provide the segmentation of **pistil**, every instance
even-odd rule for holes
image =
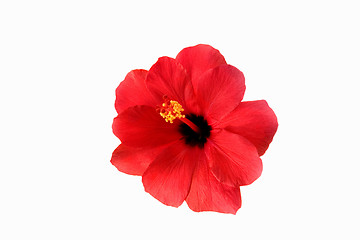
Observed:
[[[168,97],[164,96],[164,103],[159,107],[156,109],[158,110],[160,115],[164,118],[166,122],[170,122],[172,124],[175,119],[178,119],[187,125],[194,131],[197,133],[200,133],[200,130],[198,126],[197,126],[183,115],[182,113],[184,110],[181,104],[180,104],[176,101],[168,99]]]
[[[185,117],[186,118],[182,118],[178,119],[180,120],[184,123],[188,125],[191,129],[197,133],[200,133],[200,131],[199,127],[195,125],[195,124]]]

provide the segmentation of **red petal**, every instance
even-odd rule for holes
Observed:
[[[196,102],[194,96],[193,87],[191,82],[186,74],[185,70],[181,64],[180,64],[174,59],[167,57],[161,57],[150,69],[146,79],[146,84],[149,90],[157,100],[160,105],[163,101],[163,97],[164,95],[168,96],[171,100],[175,100],[179,102],[183,107],[186,111],[190,111],[193,107]]]
[[[112,155],[111,162],[118,170],[127,174],[136,175],[142,175],[149,165],[163,149],[165,147],[163,146],[148,149],[144,148],[135,148],[129,147],[121,143],[114,151]]]
[[[143,182],[146,192],[150,193],[154,197],[166,205],[177,207],[180,206],[188,194],[190,188],[191,180],[197,159],[200,154],[201,150],[195,147],[191,148],[185,145],[184,141],[179,141],[167,148],[160,154],[154,162],[153,161],[143,175]]]
[[[145,79],[147,74],[147,70],[133,70],[127,74],[125,78],[116,89],[116,96],[115,107],[118,113],[120,113],[129,107],[137,105],[147,105],[155,107],[156,103],[151,95],[145,85]]]
[[[194,170],[193,178],[190,191],[186,199],[187,204],[192,210],[197,212],[204,211],[213,211],[225,213],[230,213],[235,214],[241,206],[241,198],[240,191],[239,187],[230,186],[220,183],[209,169],[206,157],[204,156],[198,160],[198,162],[195,172]]]
[[[113,126],[113,132],[122,142],[131,147],[142,147],[140,148],[153,147],[163,145],[177,140],[182,137],[178,130],[178,124],[180,123],[174,122],[173,124],[169,123],[166,123],[164,119],[158,114],[154,108],[147,106],[135,106],[127,109],[120,114],[114,119]]]
[[[236,187],[250,184],[256,180],[261,175],[262,169],[262,162],[258,155],[257,151],[254,145],[244,138],[238,135],[224,130],[222,130],[217,132],[213,131],[210,136],[209,143],[205,145],[205,152],[209,160],[210,169],[220,182]]]
[[[204,117],[208,119],[209,123],[212,124],[216,121],[218,121],[236,107],[242,100],[245,90],[245,80],[241,71],[234,67],[229,65],[221,65],[219,67],[209,70],[198,79],[193,79],[195,92],[198,99],[199,104],[202,108]]]
[[[243,102],[233,111],[224,118],[222,120],[219,127],[238,134],[244,137],[256,146],[257,149],[260,156],[264,154],[272,140],[277,130],[278,124],[276,116],[265,100],[261,100],[259,101]]]
[[[199,78],[202,74],[208,70],[216,67],[223,64],[227,64],[224,58],[218,50],[208,45],[201,44],[191,47],[185,48],[177,55],[176,60],[182,64],[187,71],[188,75],[193,79]]]

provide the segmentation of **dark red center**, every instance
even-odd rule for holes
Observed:
[[[192,129],[186,124],[182,123],[179,128],[180,133],[183,135],[183,139],[185,140],[185,143],[191,146],[198,146],[202,148],[203,148],[205,143],[207,142],[207,138],[209,138],[210,134],[212,128],[204,118],[203,116],[198,116],[194,114],[190,114],[185,117],[190,120],[193,123],[199,128],[199,133],[196,132]]]

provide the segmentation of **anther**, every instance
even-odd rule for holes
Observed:
[[[164,103],[159,107],[157,109],[158,113],[165,119],[166,122],[174,123],[172,122],[177,118],[187,125],[196,132],[198,133],[200,132],[199,128],[195,124],[185,117],[182,113],[184,110],[181,104],[174,100],[170,100],[166,95],[162,98],[164,99]]]
[[[164,98],[164,102],[158,110],[160,115],[164,118],[166,122],[174,123],[172,122],[177,118],[182,119],[180,118],[185,118],[185,114],[184,116],[182,113],[184,110],[181,105],[177,101],[171,100],[169,100],[165,95]]]

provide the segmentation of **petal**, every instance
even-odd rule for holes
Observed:
[[[163,96],[165,95],[171,99],[179,102],[183,107],[187,111],[191,111],[195,103],[196,103],[194,95],[193,87],[191,82],[186,74],[185,70],[182,65],[172,58],[166,57],[161,57],[150,69],[146,79],[146,84],[149,90],[157,100],[160,105],[163,101]]]
[[[165,147],[163,146],[152,148],[135,148],[127,146],[124,144],[120,144],[114,151],[112,155],[111,162],[118,170],[127,174],[136,175],[142,175],[149,165],[163,149]]]
[[[145,79],[147,74],[147,70],[133,70],[127,74],[125,78],[116,89],[116,96],[115,107],[118,113],[120,113],[129,107],[137,105],[143,105],[156,106],[156,103],[152,96],[146,87],[145,83]]]
[[[254,145],[244,138],[238,135],[224,130],[222,130],[217,132],[213,131],[210,136],[211,140],[209,138],[209,144],[205,145],[205,152],[209,160],[209,165],[211,170],[218,180],[221,182],[235,187],[250,184],[256,180],[261,175],[262,169],[262,162],[258,155],[257,151]]]
[[[184,49],[177,55],[176,60],[181,63],[186,70],[191,79],[195,79],[200,77],[203,73],[210,69],[214,68],[218,66],[226,63],[225,59],[217,49],[215,49],[209,45],[200,44],[195,46],[186,48]]]
[[[182,141],[178,141],[167,148],[152,162],[144,174],[142,179],[145,190],[158,200],[166,205],[177,207],[180,206],[187,196],[189,191],[192,177],[196,162],[200,155],[201,151],[198,147],[191,148],[187,146]]]
[[[261,100],[257,101],[245,102],[240,103],[238,107],[224,118],[220,123],[219,127],[240,135],[249,140],[257,149],[259,156],[263,155],[269,146],[277,130],[278,125],[277,118],[275,114],[271,108],[270,108],[265,100]]]
[[[245,80],[242,72],[230,65],[221,65],[219,67],[209,70],[198,79],[193,79],[195,92],[199,104],[202,108],[203,112],[201,113],[208,119],[210,124],[220,120],[237,106],[242,100],[245,90]]]
[[[174,122],[173,124],[165,122],[163,118],[156,112],[155,108],[150,107],[141,105],[143,106],[137,106],[131,107],[127,109],[120,114],[114,119],[113,126],[113,132],[122,142],[131,147],[142,147],[140,148],[153,147],[163,145],[177,140],[182,137],[178,130],[178,124],[180,123]]]
[[[226,185],[218,181],[210,170],[207,161],[206,156],[199,159],[197,166],[194,172],[192,181],[190,191],[186,199],[187,204],[192,210],[197,212],[204,211],[214,211],[224,213],[230,213],[235,214],[241,206],[241,198],[240,191],[239,187],[235,187]]]

